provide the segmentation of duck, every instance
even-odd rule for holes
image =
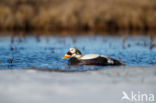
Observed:
[[[62,58],[63,59],[71,58],[68,60],[68,65],[72,66],[81,65],[87,65],[102,66],[116,66],[123,65],[125,64],[121,61],[119,61],[115,59],[102,55],[96,54],[89,54],[82,56],[82,53],[76,48],[70,48],[67,52]]]

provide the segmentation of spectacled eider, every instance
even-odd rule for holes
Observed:
[[[66,53],[64,57],[61,58],[64,59],[71,57],[68,61],[68,65],[91,65],[106,66],[121,65],[123,65],[123,63],[118,61],[119,60],[112,59],[114,58],[109,58],[109,57],[97,54],[88,54],[84,56],[82,56],[80,51],[76,48],[70,48],[67,53]]]

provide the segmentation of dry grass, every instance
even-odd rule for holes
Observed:
[[[128,31],[139,30],[143,31],[148,30],[155,30],[156,28],[156,1],[154,0],[0,0],[0,29],[3,30],[71,30],[94,31],[107,31],[130,30]]]

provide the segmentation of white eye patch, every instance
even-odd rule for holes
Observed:
[[[70,48],[70,52],[73,53],[75,53],[76,52],[74,48]]]

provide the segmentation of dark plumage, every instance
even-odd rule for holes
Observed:
[[[108,58],[110,59],[114,62],[112,63],[107,62],[110,61],[106,58],[104,57],[99,57],[92,59],[80,60],[74,57],[70,58],[68,61],[68,65],[92,65],[105,66],[121,65],[123,64],[118,61],[112,58]]]

